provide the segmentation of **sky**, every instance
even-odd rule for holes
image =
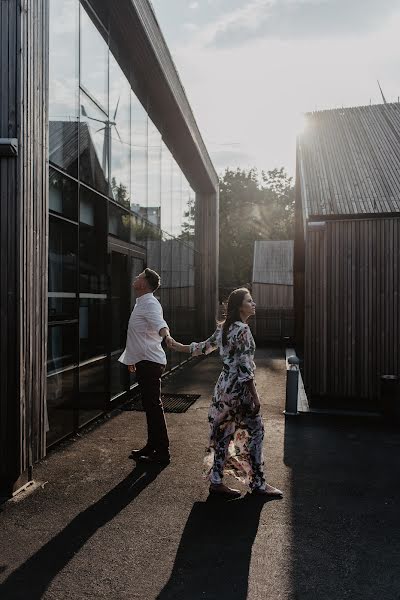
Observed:
[[[248,168],[256,166],[260,171],[283,167],[294,176],[296,137],[304,125],[304,113],[316,110],[381,103],[382,99],[377,82],[378,78],[387,101],[396,102],[400,94],[400,3],[395,0],[150,0],[172,55],[201,132],[217,172],[221,173],[227,168]]]

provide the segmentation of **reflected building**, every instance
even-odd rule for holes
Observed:
[[[2,375],[0,403],[0,489],[10,494],[32,478],[33,465],[45,455],[46,449],[128,398],[136,381],[118,361],[125,343],[126,327],[134,301],[131,285],[133,277],[148,266],[161,273],[162,285],[157,293],[173,335],[184,342],[201,337],[213,327],[217,304],[218,180],[149,1],[123,0],[117,6],[104,0],[29,0],[26,13],[10,10],[7,19],[0,21],[2,40],[10,40],[9,63],[0,67],[10,73],[10,88],[3,91],[10,105],[0,113],[0,126],[16,139],[19,152],[13,154],[10,138],[0,140],[1,194],[8,193],[2,212],[1,245],[7,267],[1,275],[1,303]],[[168,370],[178,365],[183,355],[168,353]],[[23,52],[18,54],[11,41],[20,35]],[[21,90],[16,96],[11,82],[22,78]]]

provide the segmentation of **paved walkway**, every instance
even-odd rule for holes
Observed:
[[[284,403],[285,367],[283,353],[275,350],[259,352],[257,379],[263,398],[266,424],[265,456],[269,481],[285,490],[285,498],[265,503],[248,495],[239,500],[228,502],[210,500],[200,474],[207,433],[206,421],[209,398],[220,366],[217,358],[207,358],[166,382],[166,390],[203,394],[185,414],[168,415],[173,462],[163,470],[137,468],[126,458],[131,448],[144,442],[144,414],[124,411],[50,456],[34,472],[44,486],[26,498],[0,507],[0,600],[68,600],[95,599],[120,600],[261,600],[268,599],[329,600],[394,600],[400,598],[400,483],[400,426],[390,428],[374,421],[305,415],[286,421],[282,413]]]

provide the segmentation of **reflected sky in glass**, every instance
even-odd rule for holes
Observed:
[[[130,208],[131,178],[130,170],[131,166],[130,123],[130,97],[131,93],[129,83],[112,54],[110,52],[110,89],[109,93],[110,99],[110,130],[111,180],[111,191],[114,199],[123,206],[127,208]]]
[[[143,216],[143,213],[147,207],[148,179],[148,117],[144,108],[133,92],[131,94],[131,210]]]
[[[109,56],[108,47],[102,36],[82,6],[81,5],[80,17],[81,39],[80,69],[81,85],[91,95],[107,115],[108,112],[108,60]]]

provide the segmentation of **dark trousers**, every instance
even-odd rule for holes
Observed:
[[[155,362],[147,361],[141,361],[136,364],[136,374],[139,387],[141,394],[143,407],[146,413],[148,436],[148,440],[146,445],[149,450],[154,450],[161,454],[169,455],[169,441],[168,434],[161,397],[161,376],[164,370],[164,366]]]

